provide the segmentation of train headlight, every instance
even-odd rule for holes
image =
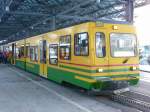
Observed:
[[[133,65],[132,70],[136,70],[138,68],[134,66]]]
[[[103,69],[98,69],[98,72],[103,72]]]
[[[118,30],[118,26],[114,25],[113,28],[113,30]]]

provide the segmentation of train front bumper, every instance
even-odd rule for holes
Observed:
[[[137,83],[139,79],[136,77],[130,76],[125,78],[128,80],[113,80],[112,78],[104,77],[99,77],[95,78],[96,82],[94,86],[96,88],[92,88],[92,89],[91,91],[95,94],[105,94],[103,95],[111,94],[115,94],[123,92],[129,91],[129,87],[130,85],[134,85],[137,84]]]

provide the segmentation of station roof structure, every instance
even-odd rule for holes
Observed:
[[[100,21],[123,22],[132,23],[133,21],[133,11],[134,7],[138,7],[149,4],[150,0],[0,0],[0,40],[8,42],[17,40],[40,34],[46,32],[73,25],[88,21]]]

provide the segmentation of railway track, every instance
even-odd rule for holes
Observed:
[[[142,95],[144,94],[137,93],[130,91],[128,92],[127,92],[120,94],[112,95],[110,96],[111,100],[116,101],[114,102],[118,102],[125,105],[135,108],[144,112],[150,112],[150,97],[148,96]]]

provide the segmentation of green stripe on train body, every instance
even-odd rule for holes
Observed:
[[[97,77],[102,77],[114,78],[118,78],[132,76],[139,76],[139,74],[128,74],[120,75],[122,74],[118,75],[104,76],[97,76],[95,77],[89,76],[84,75],[73,72],[68,71],[64,70],[62,70],[58,68],[47,67],[48,79],[53,80],[57,82],[62,83],[64,81],[75,85],[89,90],[92,88],[95,88],[102,89],[108,86],[108,84],[104,82],[88,83],[90,82],[83,81],[75,78],[75,76],[78,76],[89,79],[95,79]],[[26,63],[27,64],[31,65],[30,66],[26,66],[26,70],[35,74],[39,74],[40,73],[39,70],[39,65],[37,64],[30,63]],[[16,66],[20,68],[25,69],[25,67],[25,62],[18,60],[16,60]],[[133,85],[137,84],[138,80],[139,79],[132,79],[134,80],[129,80],[130,84]],[[76,70],[78,70],[77,68]]]
[[[89,90],[92,88],[97,88],[102,89],[108,86],[109,85],[105,82],[101,82],[91,83],[77,79],[75,79],[75,76],[79,76],[84,78],[91,79],[101,78],[101,76],[93,77],[91,76],[87,76],[73,72],[68,71],[59,69],[60,68],[56,68],[48,67],[48,79],[53,80],[57,82],[62,83],[64,81],[75,85]],[[110,76],[106,76],[104,77],[112,78],[119,78],[132,76],[135,77],[140,75],[138,74],[127,74],[125,75],[120,75]],[[139,79],[134,79],[127,81],[132,85],[133,85],[137,84],[138,80]],[[105,76],[102,76],[103,77]]]
[[[75,75],[76,76],[80,75],[79,76],[81,75],[73,72],[70,72],[63,70],[58,69],[50,67],[48,67],[48,79],[53,80],[57,82],[62,83],[64,80],[64,82],[68,82],[68,83],[76,85],[80,87],[82,87],[86,89],[90,89],[92,85],[90,83],[83,81],[75,79]]]
[[[15,65],[20,68],[25,70],[26,69],[25,66],[25,62],[20,60],[16,60],[16,61]]]

